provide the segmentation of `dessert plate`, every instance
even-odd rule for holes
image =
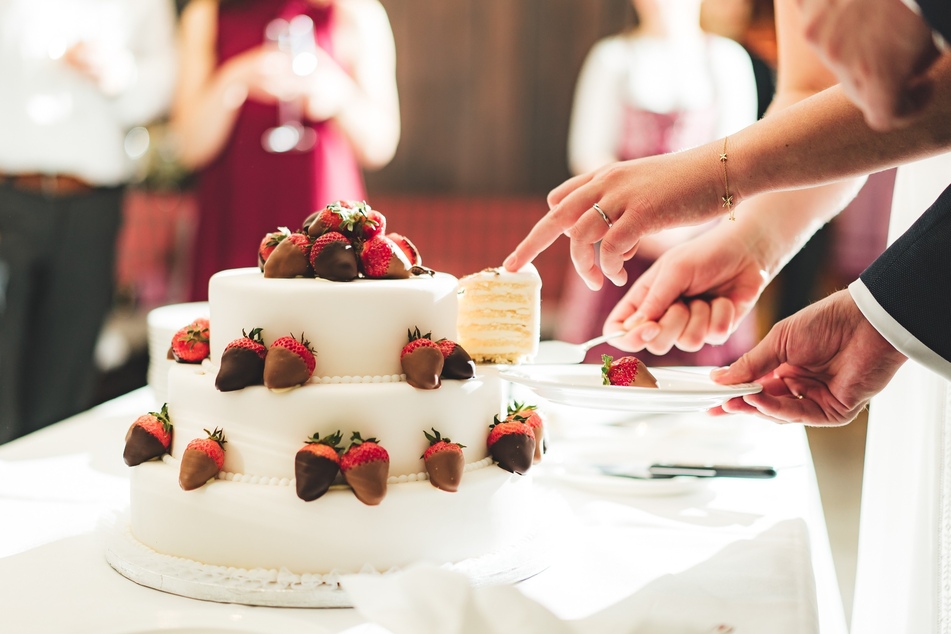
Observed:
[[[580,365],[535,365],[504,369],[499,374],[505,379],[528,388],[540,397],[556,403],[587,408],[646,412],[703,411],[722,404],[732,398],[759,392],[763,388],[758,384],[719,385],[709,378],[710,367],[650,368],[651,372],[658,381],[658,388],[627,387],[602,385],[601,365],[584,364]]]

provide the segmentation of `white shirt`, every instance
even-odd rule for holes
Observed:
[[[36,173],[69,174],[101,186],[117,185],[130,179],[134,165],[123,147],[128,129],[152,121],[165,112],[171,99],[175,74],[175,9],[171,0],[0,0],[0,174]],[[81,41],[94,42],[108,49],[120,63],[122,81],[114,95],[106,95],[93,81],[67,65],[61,56],[69,46]]]

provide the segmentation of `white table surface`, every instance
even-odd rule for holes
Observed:
[[[743,625],[772,612],[778,622],[801,622],[824,634],[845,634],[846,627],[812,463],[803,427],[778,425],[745,416],[713,418],[701,413],[653,416],[624,421],[605,414],[558,407],[551,410],[553,441],[545,462],[533,471],[537,485],[567,510],[562,528],[565,547],[552,554],[551,567],[516,587],[564,620],[624,618],[623,609],[688,610],[701,605],[727,615],[739,634],[755,631]],[[185,598],[139,586],[116,573],[104,560],[100,520],[128,505],[128,470],[121,458],[125,432],[136,417],[157,407],[151,390],[145,387],[40,431],[0,447],[0,633],[116,633],[235,631],[262,632],[380,632],[352,609],[280,609],[213,603]],[[656,459],[775,466],[779,476],[768,480],[724,479],[675,483],[651,483],[600,478],[596,483],[561,470],[582,455],[592,461],[591,451],[608,460],[613,454]]]

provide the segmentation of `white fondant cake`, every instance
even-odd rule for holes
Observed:
[[[133,467],[129,529],[135,539],[158,553],[218,566],[286,570],[296,574],[354,573],[370,568],[381,571],[419,561],[452,563],[483,555],[523,539],[531,524],[531,479],[498,468],[485,445],[494,416],[505,416],[504,385],[493,366],[478,366],[473,379],[444,379],[438,389],[417,389],[402,380],[400,355],[409,328],[432,333],[432,338],[456,339],[457,279],[447,274],[423,275],[409,279],[333,282],[317,279],[267,279],[255,268],[217,273],[209,283],[211,357],[200,365],[174,364],[168,376],[168,414],[174,429],[168,454]],[[353,432],[378,439],[390,456],[386,495],[378,505],[363,504],[340,477],[322,497],[305,503],[295,489],[295,456],[310,435],[326,436],[340,430],[345,448]],[[224,346],[254,328],[261,328],[265,345],[288,334],[304,335],[316,351],[316,369],[310,382],[291,390],[273,391],[259,384],[223,393],[214,384]],[[218,475],[193,491],[179,487],[179,474],[186,445],[217,427],[225,433],[224,462]],[[429,481],[422,455],[430,443],[423,433],[434,429],[463,446],[465,470],[456,492],[441,491]]]

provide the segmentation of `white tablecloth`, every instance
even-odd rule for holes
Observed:
[[[623,421],[602,414],[566,408],[552,408],[553,449],[534,474],[536,485],[566,510],[548,570],[515,586],[521,594],[566,621],[600,632],[652,632],[694,631],[688,614],[733,627],[737,634],[768,632],[845,634],[846,627],[812,463],[803,429],[740,416],[713,419],[704,414],[661,415]],[[214,626],[225,632],[382,632],[355,610],[262,608],[197,601],[138,586],[116,573],[104,560],[99,519],[128,505],[128,470],[121,458],[124,434],[136,416],[156,408],[153,393],[146,387],[0,448],[0,633],[94,633],[197,632]],[[593,478],[574,469],[579,462],[610,462],[620,457],[775,466],[779,476],[768,480],[730,479],[648,482]]]

